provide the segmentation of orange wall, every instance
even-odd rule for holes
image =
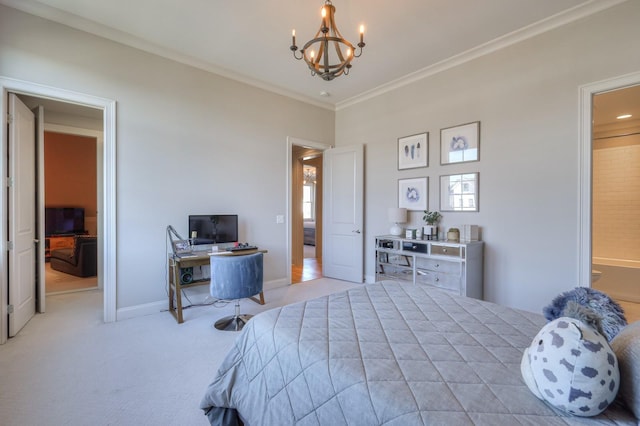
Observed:
[[[85,207],[85,218],[95,217],[97,208],[97,180],[96,139],[91,137],[45,132],[44,152],[45,166],[45,207]]]

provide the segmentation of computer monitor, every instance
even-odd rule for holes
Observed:
[[[194,245],[231,243],[238,242],[238,215],[189,215],[189,236],[192,240]]]

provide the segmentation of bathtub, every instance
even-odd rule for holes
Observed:
[[[592,260],[592,269],[602,272],[600,278],[592,284],[593,288],[604,292],[614,298],[633,302],[640,303],[640,261],[594,257]]]

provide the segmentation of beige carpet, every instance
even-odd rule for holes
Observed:
[[[98,284],[97,277],[88,277],[84,278],[75,276],[58,271],[52,269],[50,263],[45,263],[45,278],[46,294],[50,295],[63,292],[77,291],[97,288]]]
[[[214,321],[233,312],[233,305],[197,307],[184,310],[185,322],[179,325],[168,311],[108,324],[102,322],[102,292],[97,290],[47,296],[47,313],[36,315],[15,338],[0,346],[0,422],[3,426],[74,425],[208,425],[207,420],[198,406],[207,386],[236,337],[236,333],[216,330],[211,326]],[[321,279],[265,291],[266,306],[243,300],[241,307],[243,312],[254,314],[271,308],[359,286],[355,284],[329,279]]]

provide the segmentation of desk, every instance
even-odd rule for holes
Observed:
[[[244,250],[235,252],[223,251],[210,253],[208,252],[197,253],[193,255],[178,257],[170,255],[168,263],[169,267],[168,273],[169,281],[169,311],[176,319],[179,324],[183,322],[182,289],[204,285],[209,285],[210,281],[209,279],[200,280],[186,284],[181,284],[180,274],[180,270],[184,268],[197,267],[210,264],[210,256],[214,255],[227,256],[232,256],[247,255],[257,253],[267,253],[267,250]],[[265,304],[263,292],[259,292],[259,299],[255,296],[249,298],[253,301],[262,305]],[[174,303],[174,295],[175,297],[175,306]]]

